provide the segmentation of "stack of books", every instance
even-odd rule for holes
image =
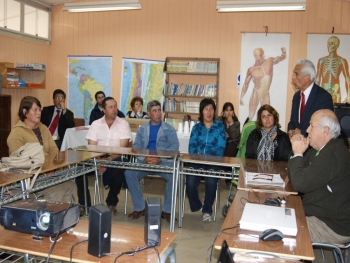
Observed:
[[[188,96],[203,97],[216,97],[217,91],[217,85],[205,85],[185,84],[165,83],[164,90],[164,95]]]
[[[213,73],[213,74],[217,73],[217,62],[213,61],[191,61],[189,62],[167,62],[166,67],[168,72],[172,72],[187,73],[185,72],[194,73]]]

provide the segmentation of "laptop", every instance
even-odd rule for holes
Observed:
[[[295,214],[295,210],[291,208],[281,207],[277,207],[260,204],[255,204],[247,203],[244,208],[242,216],[240,222],[240,228],[245,230],[258,231],[260,232],[272,228],[281,231],[284,235],[295,236],[297,235],[297,227]]]
[[[234,261],[231,253],[228,247],[226,240],[224,240],[222,246],[218,261],[216,262],[219,263],[234,263]]]

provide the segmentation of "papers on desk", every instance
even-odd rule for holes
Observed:
[[[297,234],[297,227],[295,214],[295,210],[291,208],[280,207],[276,207],[259,204],[246,203],[244,208],[242,216],[240,222],[240,228],[253,231],[258,231],[260,232],[270,228],[277,229],[285,235],[296,236]]]
[[[245,180],[246,184],[265,185],[269,185],[285,187],[285,183],[284,181],[281,177],[280,174],[260,173],[245,172]]]

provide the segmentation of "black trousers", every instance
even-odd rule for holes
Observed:
[[[104,176],[108,176],[109,177],[110,185],[110,189],[107,198],[106,197],[106,202],[108,206],[116,206],[119,201],[118,196],[125,180],[124,173],[125,169],[113,168],[107,168],[104,174]],[[76,178],[75,183],[76,181],[77,187],[78,201],[81,206],[85,206],[84,189],[84,181],[83,176],[81,176]],[[87,188],[87,206],[90,207],[91,205],[91,198],[90,193],[88,187]],[[92,175],[95,176],[95,173],[91,173],[86,176],[86,186],[88,186],[88,176]],[[117,158],[112,161],[121,161],[121,158]],[[122,160],[127,162],[127,159]]]

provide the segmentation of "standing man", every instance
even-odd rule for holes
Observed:
[[[306,59],[303,59],[298,61],[293,71],[292,83],[299,91],[294,94],[292,102],[291,116],[290,121],[288,124],[288,131],[290,139],[294,134],[301,134],[307,137],[307,133],[306,129],[308,128],[310,119],[313,113],[318,110],[323,109],[329,109],[334,112],[334,109],[332,99],[330,94],[326,91],[314,83],[316,73],[314,65],[311,61]]]
[[[41,122],[48,127],[53,138],[59,150],[60,150],[63,139],[67,128],[72,128],[75,126],[74,121],[74,116],[73,112],[68,109],[65,104],[66,95],[64,91],[60,89],[56,89],[53,93],[53,101],[54,105],[50,106],[44,107],[41,113]]]
[[[341,139],[337,139],[340,133],[340,126],[337,118],[333,111],[327,109],[317,111],[312,115],[308,129],[307,128],[308,137],[306,138],[300,134],[294,135],[291,140],[292,148],[294,155],[288,162],[288,172],[294,190],[304,193],[302,201],[312,242],[318,242],[334,244],[341,244],[350,242],[350,173],[349,164],[350,154]],[[312,147],[306,152],[310,145]]]
[[[240,104],[244,106],[243,98],[247,91],[251,80],[253,81],[254,85],[253,91],[249,103],[249,120],[251,121],[254,117],[260,102],[261,106],[266,104],[270,104],[270,98],[269,91],[272,80],[273,74],[273,65],[278,63],[286,58],[286,47],[281,47],[282,55],[274,58],[272,57],[265,59],[264,54],[264,50],[261,48],[255,48],[253,53],[255,60],[255,64],[247,70],[246,78],[244,84],[241,94],[240,100]]]
[[[315,83],[319,85],[331,94],[334,103],[341,103],[341,99],[340,74],[342,73],[345,79],[345,85],[347,96],[343,101],[350,103],[350,83],[349,68],[347,60],[337,54],[337,49],[339,48],[340,42],[339,37],[333,36],[328,39],[327,46],[329,54],[328,56],[323,57],[318,60],[316,80]]]
[[[150,121],[144,124],[138,129],[133,147],[138,148],[160,150],[172,150],[177,151],[179,148],[179,143],[175,129],[170,125],[162,121],[161,103],[154,99],[147,104],[147,110]],[[125,175],[126,181],[133,200],[134,210],[128,217],[133,219],[137,219],[145,214],[145,204],[139,184],[139,180],[145,177],[150,172],[140,172],[132,170],[126,170]],[[164,202],[162,214],[162,218],[170,222],[171,213],[172,174],[158,174],[167,181],[164,197]],[[173,164],[171,160],[166,159],[162,159],[158,157],[137,157],[137,162],[153,165],[172,166]]]
[[[97,93],[96,91],[95,97],[96,103],[90,114],[89,126],[90,125],[91,125],[93,121],[94,121],[103,117],[104,116],[104,112],[102,106],[102,101],[103,101],[105,97],[105,93],[102,91],[98,91]],[[125,118],[125,116],[122,112],[118,110],[117,116],[120,118]]]
[[[102,102],[102,108],[105,116],[97,120],[92,123],[86,137],[89,145],[113,146],[118,147],[129,147],[129,141],[132,141],[132,134],[128,122],[121,118],[117,117],[118,108],[117,107],[117,103],[113,97],[106,97]],[[118,196],[124,180],[124,169],[99,167],[99,173],[110,172],[110,189],[106,201],[107,205],[114,216],[117,212],[116,206],[119,200]],[[82,179],[78,186],[78,191],[79,203],[82,204],[84,199],[84,192],[83,183]],[[113,153],[111,156],[102,158],[106,160],[122,161],[121,156]]]

